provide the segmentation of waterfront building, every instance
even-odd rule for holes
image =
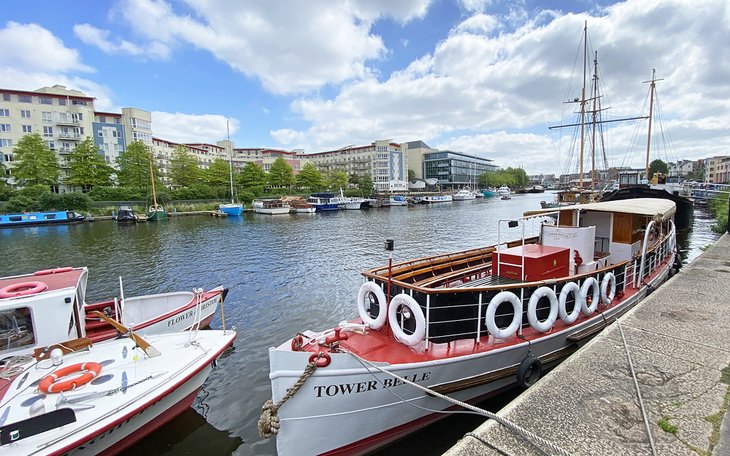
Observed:
[[[152,146],[152,120],[150,112],[136,108],[122,108],[122,114],[125,138],[130,142],[139,141],[148,146]]]
[[[424,172],[424,155],[437,152],[439,151],[430,147],[423,141],[418,140],[418,141],[405,142],[405,148],[407,156],[408,169],[413,172],[413,178],[418,179],[425,179]]]
[[[707,183],[730,183],[730,156],[715,156],[704,160],[705,177],[704,181]]]
[[[95,144],[103,155],[107,164],[114,166],[118,158],[126,148],[126,143],[125,139],[122,115],[117,113],[100,112],[96,112],[94,116],[93,129],[93,136]]]
[[[389,140],[378,140],[366,146],[347,146],[336,150],[299,155],[299,158],[311,162],[323,173],[342,171],[350,175],[355,174],[359,176],[370,175],[375,189],[380,192],[395,191],[407,191],[407,172],[408,168],[407,155],[404,149],[405,145],[396,144]]]
[[[448,188],[450,189],[477,186],[479,177],[482,173],[495,171],[499,168],[493,163],[493,160],[463,153],[446,150],[440,150],[442,151],[430,152],[423,154],[423,178],[427,180],[430,179],[437,179],[439,186],[443,189]]]

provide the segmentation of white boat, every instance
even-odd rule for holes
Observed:
[[[423,195],[425,196],[415,197],[414,201],[421,204],[425,204],[444,203],[453,201],[452,195]]]
[[[93,343],[117,337],[118,333],[112,324],[95,316],[93,311],[99,311],[126,326],[133,326],[135,332],[143,335],[183,331],[195,327],[207,327],[218,307],[225,298],[227,291],[222,286],[209,291],[196,290],[138,296],[126,298],[120,289],[121,298],[89,304],[85,303],[88,269],[66,267],[39,271],[29,274],[0,278],[0,359],[10,356],[29,354],[36,348],[74,338],[89,338]],[[63,290],[68,299],[59,297],[59,290]]]
[[[156,335],[143,338],[127,331],[127,336],[90,345],[88,340],[72,340],[37,351],[36,357],[14,357],[6,360],[4,376],[0,380],[0,451],[8,455],[90,455],[119,453],[186,410],[192,403],[219,356],[232,344],[236,336],[235,331],[207,330]],[[75,297],[72,289],[56,289],[52,292],[60,299]]]
[[[270,200],[253,200],[253,209],[255,213],[258,213],[272,215],[280,215],[289,214],[291,209],[290,205],[282,200],[278,199],[273,200],[269,199]]]
[[[388,200],[388,206],[407,206],[408,202],[405,196],[401,195],[391,195]]]
[[[269,350],[272,402],[265,405],[261,422],[264,437],[276,432],[277,453],[281,456],[305,454],[363,454],[442,417],[454,404],[416,388],[414,384],[467,403],[496,394],[516,383],[528,388],[538,380],[544,368],[551,367],[574,351],[575,345],[587,341],[667,279],[676,261],[676,232],[673,221],[675,206],[670,200],[646,199],[576,205],[555,210],[530,211],[522,218],[499,221],[497,245],[396,263],[364,271],[365,281],[357,296],[358,318],[323,331],[305,331]],[[539,236],[524,238],[525,223],[539,222]],[[275,422],[273,414],[278,415],[278,431],[265,423]],[[289,390],[301,379],[306,379],[303,388]]]
[[[503,196],[512,194],[511,193],[510,188],[506,186],[502,186],[498,188],[497,191],[498,196]]]
[[[462,189],[457,192],[453,195],[453,201],[459,201],[472,200],[476,199],[476,195],[475,193],[471,191],[466,189]]]

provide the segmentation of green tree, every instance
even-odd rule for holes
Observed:
[[[49,149],[41,136],[37,133],[25,135],[19,140],[17,146],[13,149],[15,165],[12,172],[16,182],[22,186],[43,184],[48,186],[58,184],[58,165],[55,154]]]
[[[152,159],[152,154],[148,147],[140,141],[133,141],[127,148],[118,158],[119,172],[117,173],[119,184],[122,186],[146,188],[151,186],[150,173],[150,162]]]
[[[95,186],[110,186],[111,176],[114,172],[113,168],[106,164],[103,155],[100,154],[98,149],[91,137],[87,137],[84,141],[77,145],[73,151],[68,157],[69,176],[64,180],[67,185],[77,187],[81,187],[84,192],[91,190]]]
[[[364,196],[368,196],[372,194],[374,187],[374,185],[370,174],[366,174],[360,178],[360,182],[359,186]]]
[[[208,168],[203,171],[203,182],[208,185],[214,187],[228,187],[230,183],[230,166],[228,161],[221,158],[216,158],[210,165]]]
[[[326,177],[326,183],[327,187],[331,190],[338,191],[341,187],[342,189],[346,188],[348,181],[348,177],[346,172],[342,171],[330,171]]]
[[[171,183],[176,186],[183,187],[189,187],[199,182],[201,175],[201,170],[199,167],[197,159],[189,152],[188,148],[182,145],[178,145],[175,149],[169,162],[169,175]]]
[[[312,162],[306,162],[302,167],[296,177],[296,185],[302,188],[307,188],[315,190],[322,188],[324,185],[324,179],[321,173]]]
[[[408,181],[410,182],[415,180],[416,178],[416,174],[414,170],[410,169],[408,169]]]
[[[529,178],[524,170],[520,168],[514,168],[508,167],[504,172],[513,177],[516,186],[521,187],[526,187],[529,183]]]
[[[239,187],[245,190],[256,188],[261,188],[265,186],[268,180],[266,173],[260,166],[253,162],[247,162],[237,177],[237,182]]]
[[[0,162],[0,187],[3,187],[7,185],[7,171],[5,166],[3,162],[1,160]]]
[[[294,184],[293,168],[282,158],[278,157],[272,164],[269,170],[268,179],[270,186],[280,186],[289,187]]]
[[[658,172],[666,176],[668,173],[668,165],[663,161],[659,159],[656,159],[649,163],[649,174],[648,178],[650,181],[654,174]]]

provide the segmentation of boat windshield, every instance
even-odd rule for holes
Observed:
[[[9,309],[0,311],[0,353],[9,350],[13,350],[21,347],[35,345],[35,341],[31,311],[30,307],[18,307],[20,308]]]

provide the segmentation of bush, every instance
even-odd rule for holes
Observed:
[[[71,192],[58,195],[56,210],[72,210],[80,212],[86,212],[90,211],[93,205],[93,201],[87,194],[79,192]]]
[[[7,201],[17,193],[9,186],[5,185],[4,185],[0,182],[0,201]]]
[[[51,194],[50,187],[43,185],[36,185],[27,187],[26,187],[18,191],[18,195],[26,196],[34,200],[39,200],[46,193]]]
[[[5,206],[5,211],[8,213],[16,213],[32,211],[37,209],[38,202],[30,197],[26,195],[18,194],[18,195],[11,197],[7,204]]]
[[[255,194],[249,191],[243,191],[239,193],[239,197],[240,201],[250,204],[252,201],[256,196]]]
[[[95,201],[133,201],[146,200],[149,196],[149,192],[147,188],[135,187],[95,187],[87,194]]]
[[[725,233],[728,228],[728,199],[723,196],[718,196],[711,202],[710,206],[716,218],[716,223],[711,226],[712,230],[717,233]]]
[[[185,200],[208,199],[220,199],[225,197],[229,193],[224,189],[197,184],[190,187],[185,187],[176,189],[171,192],[171,198],[174,200]]]

